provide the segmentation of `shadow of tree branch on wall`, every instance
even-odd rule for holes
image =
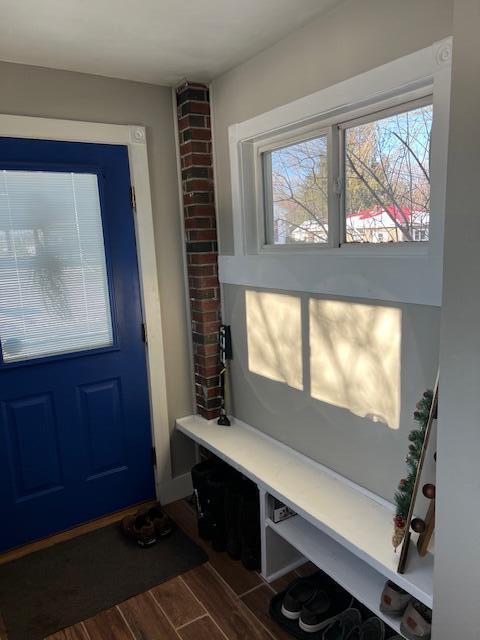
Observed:
[[[400,416],[402,311],[398,308],[378,304],[374,305],[340,300],[308,297],[308,304],[301,304],[302,297],[289,294],[247,290],[245,294],[245,305],[248,351],[248,368],[250,372],[281,383],[305,393],[309,389],[311,398],[346,410],[359,417],[384,424],[391,429],[398,429]],[[302,318],[302,313],[307,313],[309,318]],[[310,379],[303,379],[306,371]]]

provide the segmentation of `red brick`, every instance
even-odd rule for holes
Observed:
[[[210,354],[206,356],[202,354],[195,354],[194,358],[194,362],[200,366],[205,367],[218,367],[219,366],[218,350],[217,353]],[[208,345],[211,346],[213,345]]]
[[[215,210],[215,206],[212,204],[201,204],[195,202],[195,193],[190,193],[192,202],[185,207],[185,217],[191,218],[192,217],[210,217],[215,218],[216,214]]]
[[[213,181],[208,178],[203,179],[199,178],[192,178],[184,181],[184,189],[186,193],[189,193],[197,191],[213,191]]]
[[[191,299],[191,304],[192,310],[199,311],[217,311],[219,307],[218,300],[206,299],[208,300],[201,300]]]
[[[218,373],[215,374],[215,376],[205,377],[199,375],[201,374],[195,373],[194,375],[196,383],[202,384],[203,386],[208,387],[213,387],[218,386]]]
[[[178,120],[179,131],[182,132],[187,129],[196,128],[206,128],[206,117],[203,115],[188,114]]]
[[[217,387],[212,387],[214,388],[209,388],[207,391],[207,397],[210,398],[217,397],[221,398],[222,392],[221,388]]]
[[[217,264],[218,256],[216,252],[211,253],[196,253],[188,254],[187,259],[190,264]]]
[[[218,312],[216,311],[203,312],[199,311],[192,311],[192,320],[200,322],[212,322],[217,320],[219,316]]]
[[[213,377],[219,375],[220,365],[215,365],[207,367],[204,367],[199,364],[195,363],[194,368],[195,366],[195,372],[204,377],[205,378]]]
[[[222,391],[219,387],[219,350],[218,337],[220,318],[216,221],[213,180],[210,108],[208,87],[200,83],[185,83],[177,92],[177,97],[183,194],[189,286],[194,352],[195,388],[198,412],[209,420],[218,417]]]
[[[191,153],[186,155],[182,157],[182,167],[212,167],[212,159],[211,154],[207,153]]]
[[[201,416],[207,420],[213,420],[219,417],[219,409],[207,409],[201,406],[198,406],[198,411]]]
[[[218,386],[210,388],[204,388],[200,386],[196,386],[196,396],[199,400],[203,407],[206,405],[208,401],[215,398],[219,400],[219,404],[221,404],[221,390]]]
[[[218,300],[218,289],[210,288],[212,289],[190,289],[190,299],[199,301],[204,300],[211,300],[215,299]]]
[[[187,236],[189,241],[201,241],[206,240],[216,241],[217,237],[216,229],[204,229],[200,230],[194,229],[189,229],[187,232]],[[193,220],[203,220],[203,218],[197,218]]]
[[[217,274],[217,265],[188,265],[188,272],[189,276],[194,277],[205,277],[215,275]]]
[[[191,287],[196,289],[215,288],[219,288],[219,282],[217,276],[213,275],[212,276],[202,277],[190,277],[190,283]]]
[[[213,333],[218,334],[219,328],[219,322],[217,318],[206,323],[203,319],[200,321],[192,321],[192,326],[194,331],[202,333],[204,335],[211,334]]]
[[[185,142],[189,140],[200,141],[211,141],[211,132],[210,128],[189,128],[189,135],[186,139],[184,135]]]
[[[220,324],[219,322],[215,321],[214,322],[206,323],[200,323],[201,330],[204,335],[209,334],[215,333],[216,334],[218,340],[218,335]]]
[[[186,218],[184,221],[184,225],[187,230],[196,229],[212,229],[212,219],[205,217],[197,217],[195,218]],[[216,238],[216,231],[215,233],[215,240]]]
[[[199,101],[192,100],[185,102],[181,105],[180,110],[181,115],[184,116],[187,114],[197,114],[210,115],[210,106],[208,102],[204,101]]]
[[[185,156],[189,155],[193,153],[204,153],[211,154],[211,145],[209,142],[199,141],[195,141],[191,140],[181,144],[180,147],[180,156]]]

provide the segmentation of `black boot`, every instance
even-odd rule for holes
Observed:
[[[210,496],[208,486],[208,478],[219,468],[225,466],[221,461],[215,458],[210,458],[199,463],[193,467],[191,472],[197,511],[197,521],[199,537],[205,540],[212,540],[212,524],[209,515],[209,506]]]
[[[220,552],[226,550],[227,544],[226,512],[225,507],[227,491],[230,481],[231,474],[229,468],[218,468],[207,477],[207,489],[209,497],[207,508],[207,516],[211,529],[211,540],[213,549]]]
[[[261,566],[260,516],[260,508],[258,487],[250,480],[244,479],[241,490],[240,511],[239,517],[240,525],[241,560],[246,569],[251,570],[259,570]]]
[[[227,488],[225,507],[227,535],[227,552],[233,560],[239,560],[241,556],[240,525],[240,517],[241,487],[243,483],[242,476],[239,472],[233,471],[229,484]]]

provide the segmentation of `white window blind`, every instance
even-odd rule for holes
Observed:
[[[0,174],[0,337],[4,362],[8,363],[40,357],[98,348],[112,345],[113,337],[98,182],[96,174],[37,171],[2,170]]]

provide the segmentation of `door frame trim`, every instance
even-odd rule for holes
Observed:
[[[119,145],[127,146],[129,160],[131,181],[135,194],[134,218],[143,314],[148,343],[146,351],[151,419],[152,441],[156,451],[155,483],[157,496],[162,493],[162,486],[169,485],[172,480],[172,474],[164,344],[162,329],[162,318],[154,235],[154,230],[147,149],[146,130],[142,125],[119,125],[102,123],[0,114],[0,136],[5,137],[52,140]]]

